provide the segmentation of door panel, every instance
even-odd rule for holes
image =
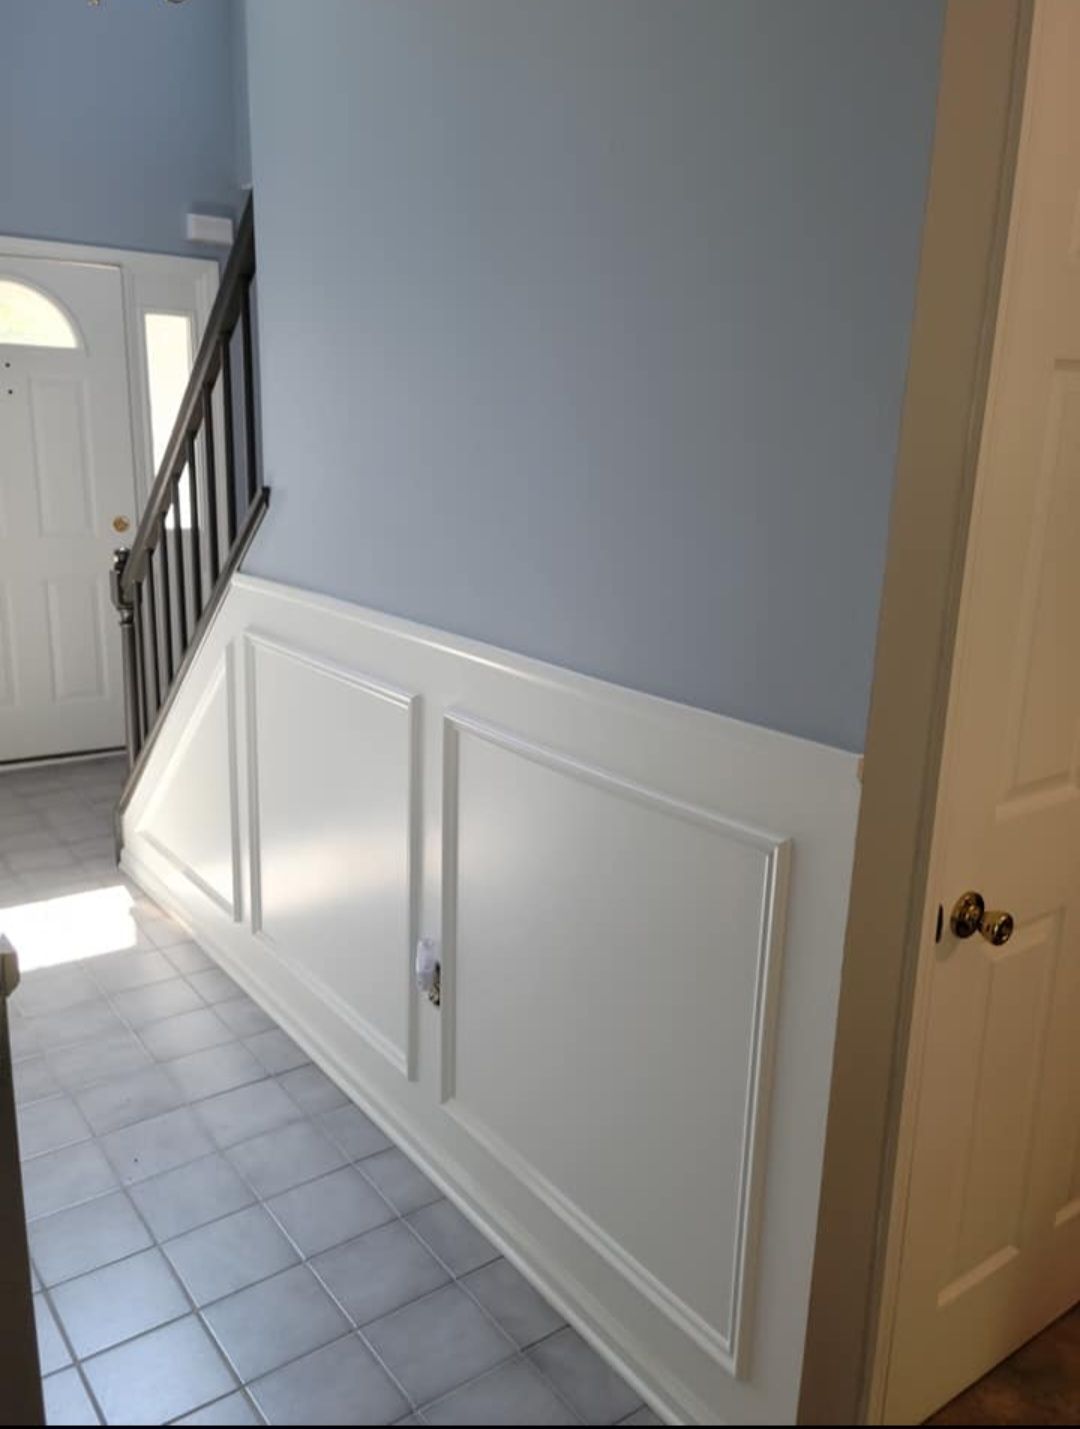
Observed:
[[[1015,931],[1006,946],[946,933],[924,950],[909,1064],[909,1097],[915,1117],[885,1411],[889,1422],[916,1423],[1080,1298],[1080,1216],[1075,1215],[1080,1088],[1080,811],[1077,769],[1080,716],[1080,258],[1075,238],[1080,199],[1080,6],[1069,0],[1040,0],[1036,8],[1013,207],[965,571],[934,851],[934,896],[946,910],[968,888],[1015,915]]]
[[[127,366],[120,271],[108,265],[9,256],[0,252],[0,281],[44,295],[53,311],[62,311],[72,346],[47,346],[24,340],[0,345],[0,459],[3,473],[0,530],[0,643],[0,761],[119,746],[124,738],[119,640],[110,617],[108,580],[116,516],[136,518]]]

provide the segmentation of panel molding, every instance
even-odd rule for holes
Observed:
[[[237,575],[200,648],[124,814],[124,869],[171,910],[599,1350],[671,1422],[792,1422],[798,1404],[846,907],[859,794],[857,756],[652,697],[328,597]],[[647,1211],[664,1176],[653,1156],[648,1184],[625,1203],[613,1201],[618,1174],[605,1168],[651,1154],[629,1114],[605,1132],[603,1160],[575,1172],[541,1076],[502,1086],[484,1081],[506,1056],[483,1030],[506,1003],[497,992],[456,1008],[461,1043],[454,1047],[454,977],[470,996],[492,986],[468,980],[496,969],[497,942],[473,965],[452,944],[458,912],[466,938],[477,915],[495,935],[514,922],[514,899],[551,896],[534,854],[559,878],[554,928],[574,926],[576,855],[561,840],[626,828],[628,860],[613,871],[598,863],[597,905],[624,886],[633,898],[636,869],[649,869],[651,932],[632,946],[635,968],[650,968],[648,950],[677,919],[682,979],[672,1012],[692,1019],[666,1082],[626,1061],[653,1116],[693,1077],[693,1122],[658,1121],[656,1147],[691,1166],[702,1128],[716,1127],[686,1200],[694,1240],[671,1243]],[[377,916],[379,963],[389,979],[391,937],[403,978],[411,975],[412,937],[443,935],[445,994],[441,1011],[410,990],[407,1051],[384,1033],[403,1025],[389,980],[386,1000],[364,1005],[365,973],[332,962],[354,900],[323,921],[316,878],[279,925],[266,876],[286,857],[289,801],[304,789],[281,761],[302,761],[305,701],[320,697],[310,671],[364,695],[355,705],[335,687],[320,733],[319,789],[335,788],[334,768],[368,739],[380,776],[371,817],[403,838],[402,802],[409,804],[409,877],[401,851],[393,855],[391,900]],[[233,670],[232,733],[237,828],[232,831],[235,910],[217,903],[156,847],[150,806],[221,666]],[[624,1015],[652,1036],[656,1017],[630,980],[599,1022],[597,1052],[618,1087],[628,1046],[616,1039]],[[576,995],[572,953],[551,963],[553,985],[537,1035],[558,1053],[558,1030]],[[517,832],[513,864],[472,864],[485,828]],[[337,803],[332,846],[348,853],[348,811],[366,788],[361,761]],[[687,928],[717,929],[731,898],[731,964],[714,956],[712,935],[687,944]],[[334,986],[312,975],[302,952],[304,927],[324,928],[329,961],[311,957]],[[308,807],[296,830],[298,857],[320,858],[320,821]],[[573,1126],[582,1149],[604,1092],[599,1089]],[[303,681],[260,659],[263,650],[301,664]],[[721,1231],[703,1263],[694,1250],[712,1220]],[[694,999],[700,969],[722,1018]],[[383,703],[409,718],[409,778],[404,777],[405,732]],[[464,859],[460,910],[455,907],[458,838]],[[569,1079],[587,1068],[590,1043],[582,1042]],[[260,759],[277,772],[259,798]],[[622,927],[633,926],[635,904],[622,902]],[[704,1031],[715,1024],[724,1043],[712,1045]],[[411,946],[397,947],[407,915]],[[536,1088],[533,1112],[517,1095]],[[542,769],[570,779],[555,789]],[[486,878],[504,880],[490,902]],[[289,944],[277,949],[263,924]],[[730,1091],[718,1100],[709,1076]],[[580,832],[562,821],[587,817]]]
[[[233,651],[227,648],[199,695],[198,700],[185,722],[182,733],[159,773],[159,782],[167,792],[165,781],[173,767],[180,764],[199,731],[202,719],[218,692],[224,687],[227,710],[228,744],[227,754],[231,863],[231,898],[225,898],[184,859],[147,826],[154,812],[155,799],[151,797],[138,821],[139,836],[205,897],[236,923],[241,916],[240,812],[237,781],[235,661]]]
[[[263,948],[286,967],[290,962],[263,924],[261,838],[259,808],[259,744],[257,726],[259,696],[255,660],[259,649],[277,655],[315,673],[400,709],[407,719],[408,851],[407,855],[408,931],[402,958],[402,973],[406,986],[406,1023],[405,1044],[402,1048],[311,970],[308,978],[341,1019],[397,1071],[410,1080],[415,1079],[417,1060],[417,1031],[416,998],[412,977],[412,951],[418,938],[420,854],[420,790],[418,720],[419,698],[414,693],[322,656],[305,647],[278,639],[263,630],[248,630],[241,639],[247,696],[245,740],[248,797],[249,899],[251,931]]]
[[[442,970],[444,1002],[440,1025],[440,1098],[447,1111],[469,1134],[585,1240],[601,1256],[732,1375],[744,1375],[749,1355],[748,1331],[754,1292],[754,1257],[762,1212],[771,1063],[786,918],[791,840],[680,799],[490,723],[462,709],[450,709],[443,716],[443,891]],[[476,737],[511,754],[661,814],[691,823],[762,852],[764,864],[761,912],[755,958],[751,1034],[728,1313],[729,1332],[724,1333],[684,1301],[535,1166],[457,1098],[456,1082],[456,999],[459,811],[460,807],[460,743],[463,735]]]

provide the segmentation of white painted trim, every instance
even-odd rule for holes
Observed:
[[[784,1422],[794,1419],[801,1365],[844,919],[858,799],[857,756],[671,703],[322,596],[236,576],[177,698],[125,816],[124,868],[171,911],[425,1170],[665,1417],[674,1422]],[[693,1034],[676,1043],[694,1070],[693,1126],[702,1125],[703,1095],[722,1107],[721,1183],[703,1182],[687,1205],[713,1246],[727,1280],[708,1286],[683,1253],[635,1218],[654,1192],[631,1195],[626,1216],[608,1162],[594,1163],[579,1195],[558,1144],[514,1123],[514,1066],[501,1045],[476,1042],[504,1011],[519,1017],[491,980],[502,947],[485,873],[463,864],[465,902],[457,910],[457,848],[484,852],[486,830],[514,830],[517,879],[578,838],[584,884],[579,887],[574,862],[551,866],[561,892],[552,904],[541,867],[526,895],[572,931],[578,902],[594,885],[606,911],[632,910],[636,881],[592,861],[568,810],[617,832],[627,808],[630,870],[656,868],[653,849],[687,855],[732,884],[731,924],[711,905],[713,874],[683,886],[681,861],[655,887],[671,938],[673,989],[701,970],[716,1002],[682,1001]],[[257,796],[255,653],[263,647],[377,699],[373,705],[342,703],[322,739],[341,739],[342,756],[371,734],[394,760],[392,827],[411,830],[407,879],[393,863],[400,915],[414,935],[445,932],[442,1012],[409,993],[407,1056],[386,1035],[385,1010],[376,1025],[330,964],[305,965],[302,928],[285,956],[258,928],[260,812]],[[245,905],[237,922],[158,853],[144,815],[156,782],[179,773],[184,729],[224,659],[236,672],[234,735],[240,814],[231,840]],[[488,1006],[454,1057],[453,1024],[467,1010],[455,981],[458,913]],[[258,724],[281,759],[302,757],[306,693],[285,674],[289,720]],[[562,1041],[554,1025],[552,1047],[584,1093],[591,1043]],[[476,735],[466,766],[466,823],[457,829],[457,742]],[[390,736],[375,710],[384,700],[409,714],[408,739]],[[370,976],[395,978],[405,950],[386,946],[376,957]],[[489,1101],[488,1066],[510,1073],[501,1104]],[[642,1091],[674,1106],[661,1066]],[[619,944],[648,978],[647,944]],[[721,962],[709,937],[701,917],[725,929]],[[357,808],[356,847],[369,847],[373,833]],[[503,754],[522,759],[522,775],[506,784]],[[572,1007],[573,985],[557,983],[553,1007]],[[616,1016],[650,1019],[630,994]],[[677,1119],[668,1118],[676,1146],[694,1154]],[[625,1044],[595,1047],[596,1058],[629,1056]],[[739,1041],[713,1045],[718,1027],[732,1028]],[[655,1173],[647,1135],[636,1153]],[[288,830],[279,792],[273,827]],[[726,1079],[709,1089],[710,1069],[723,1065]],[[303,802],[304,782],[279,786]],[[319,828],[306,807],[297,827]],[[471,1077],[450,1097],[456,1071]],[[477,917],[493,930],[479,945]],[[297,849],[308,865],[319,849]]]
[[[611,1264],[734,1376],[744,1374],[749,1355],[742,1328],[749,1323],[754,1251],[761,1214],[771,1052],[783,949],[791,840],[730,819],[625,778],[605,768],[565,755],[453,708],[444,715],[443,878],[442,979],[447,1006],[440,1020],[440,1099],[449,1114]],[[730,1334],[724,1336],[675,1294],[524,1157],[515,1152],[491,1127],[459,1105],[455,1098],[456,1020],[455,1016],[458,748],[462,732],[611,793],[720,833],[761,851],[765,857],[762,905],[740,1178],[735,1260],[729,1307]]]
[[[258,698],[254,673],[254,651],[261,648],[275,653],[390,704],[404,711],[408,719],[410,751],[409,772],[409,913],[407,943],[401,951],[401,974],[407,993],[407,1029],[405,1054],[370,1022],[312,974],[328,1003],[395,1069],[412,1080],[416,1073],[416,1013],[411,960],[418,935],[419,915],[419,796],[417,698],[414,694],[325,659],[305,649],[250,629],[242,640],[247,699],[245,724],[249,799],[248,847],[250,929],[267,952],[281,961],[281,952],[262,926],[260,837],[258,811],[258,747],[256,724]]]

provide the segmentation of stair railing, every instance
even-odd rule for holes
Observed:
[[[262,484],[257,447],[257,409],[254,372],[252,287],[256,269],[252,205],[249,197],[175,422],[132,545],[115,551],[111,578],[112,596],[121,627],[128,778],[119,806],[124,806],[190,662],[267,507],[270,491]]]

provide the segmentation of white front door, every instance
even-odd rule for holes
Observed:
[[[129,391],[120,269],[106,265],[9,256],[0,251],[0,762],[121,746],[125,742],[119,636],[109,598],[108,574],[113,547],[130,541],[136,518]],[[131,528],[125,537],[113,525],[127,521]]]
[[[976,483],[932,863],[932,902],[916,995],[898,1183],[899,1268],[883,1395],[886,1422],[917,1423],[1080,1299],[1080,5],[1073,0],[1039,0],[1036,11],[1002,295]],[[953,904],[969,889],[1016,920],[1010,939],[996,946],[980,931],[961,939],[949,927]],[[945,918],[936,942],[933,916],[940,901]]]

